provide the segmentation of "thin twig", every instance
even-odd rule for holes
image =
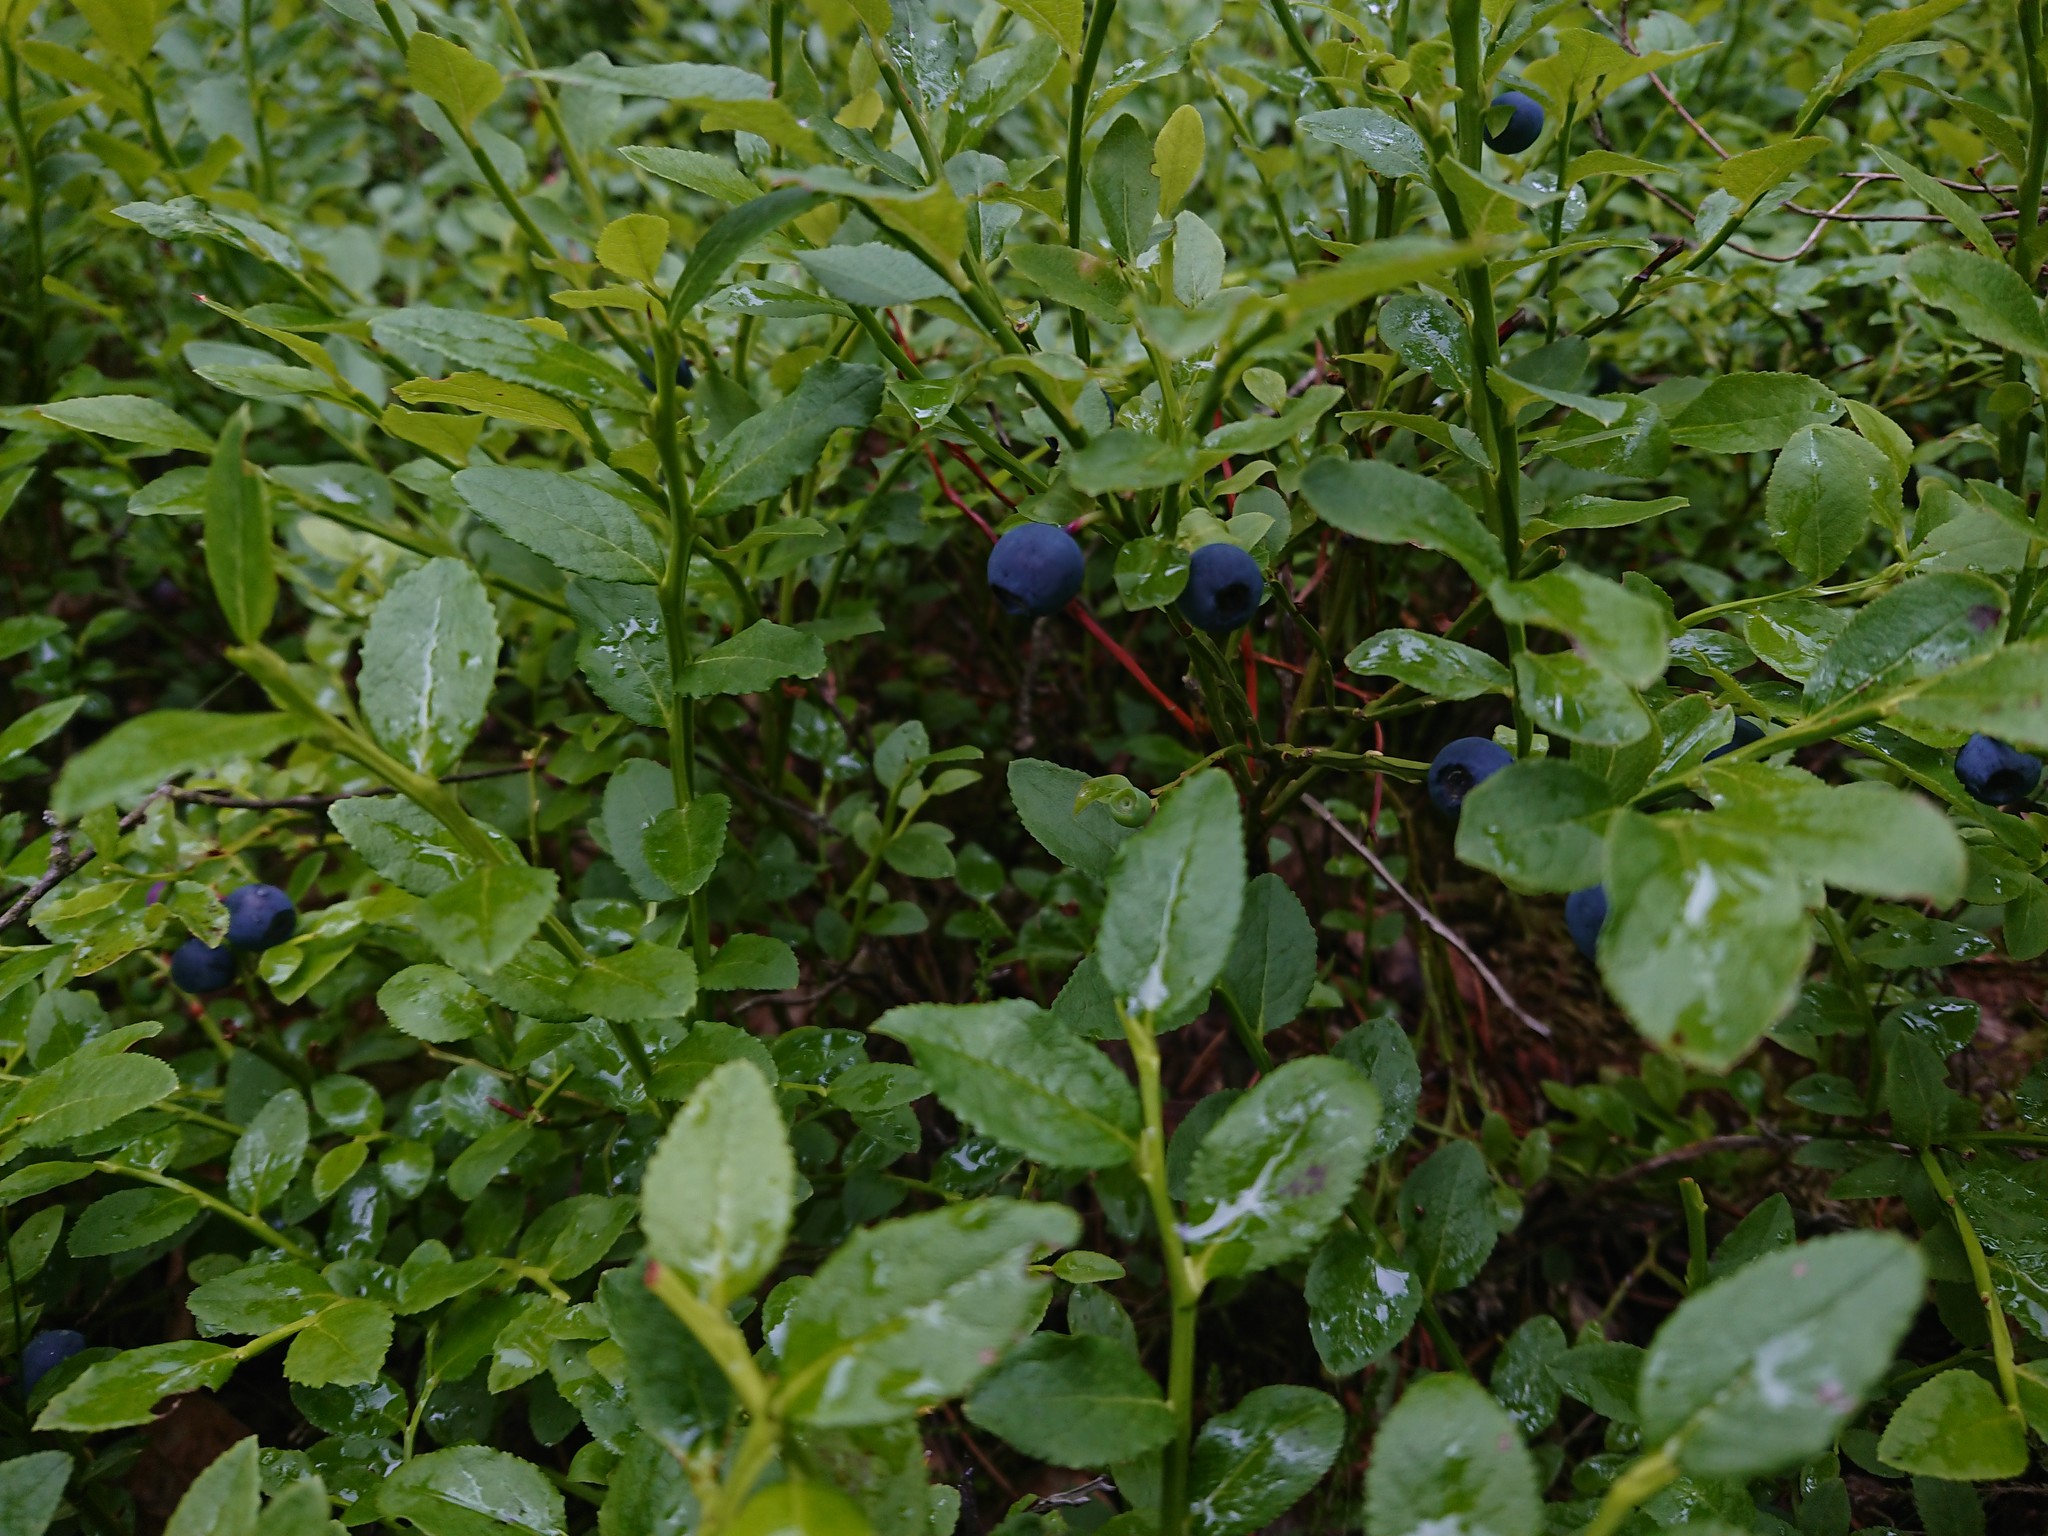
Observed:
[[[1538,1035],[1549,1038],[1553,1030],[1526,1010],[1465,940],[1424,905],[1395,877],[1373,849],[1358,837],[1313,796],[1303,794],[1300,801],[1367,862],[1377,878],[1386,884],[1426,927],[1462,957],[1511,1014]]]
[[[1589,1187],[1587,1195],[1596,1195],[1651,1175],[1665,1169],[1719,1153],[1770,1148],[1787,1148],[1811,1139],[1803,1136],[1789,1135],[1729,1134],[1707,1138],[1673,1149],[1640,1162]]]
[[[0,932],[5,930],[23,917],[43,896],[104,851],[97,849],[73,855],[69,850],[69,831],[47,810],[44,818],[50,827],[51,847],[50,858],[43,875],[0,915]],[[153,803],[171,791],[166,783],[150,794],[118,823],[120,832],[129,831],[139,824]]]
[[[268,797],[239,797],[215,790],[171,788],[161,792],[178,801],[216,808],[248,810],[320,810],[345,800],[395,795],[399,791],[387,785],[370,788],[327,793]],[[535,767],[544,772],[546,765],[521,762],[445,775],[440,780],[444,783],[467,782],[526,773]]]

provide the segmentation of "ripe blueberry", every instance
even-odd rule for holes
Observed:
[[[1188,580],[1177,602],[1181,613],[1192,626],[1214,634],[1237,629],[1253,617],[1263,596],[1263,578],[1255,559],[1234,544],[1214,543],[1197,548],[1191,557]]]
[[[80,1332],[68,1329],[40,1330],[25,1345],[22,1352],[22,1363],[24,1388],[32,1390],[44,1375],[85,1348],[86,1340]]]
[[[1471,790],[1513,761],[1511,754],[1491,739],[1477,737],[1465,737],[1452,741],[1435,756],[1427,775],[1428,797],[1440,812],[1455,817]]]
[[[1494,97],[1487,115],[1489,120],[1495,120],[1502,109],[1507,109],[1509,114],[1497,131],[1489,129],[1483,135],[1487,146],[1499,153],[1509,155],[1520,154],[1535,144],[1543,131],[1544,109],[1532,98],[1521,92],[1509,91]]]
[[[1603,885],[1596,885],[1570,893],[1565,904],[1565,918],[1568,931],[1576,947],[1588,961],[1595,959],[1597,943],[1608,913],[1608,898]]]
[[[192,937],[179,946],[172,956],[170,970],[173,982],[183,990],[196,994],[219,990],[233,983],[236,972],[234,953],[228,946],[213,948]]]
[[[989,586],[1004,611],[1015,616],[1040,616],[1058,612],[1081,591],[1086,559],[1078,543],[1061,527],[1041,523],[1022,523],[1003,534],[992,550],[987,567]]]
[[[296,929],[296,910],[289,896],[274,885],[254,884],[231,891],[223,900],[229,914],[228,943],[235,949],[253,952],[260,952],[288,940]]]
[[[1974,734],[1958,753],[1954,765],[1957,778],[1972,797],[1985,804],[2003,807],[2027,799],[2040,783],[2043,765],[2039,757],[2019,751],[2002,741],[1984,734]]]
[[[1747,718],[1737,717],[1734,724],[1731,741],[1708,752],[1702,761],[1713,761],[1719,757],[1762,739],[1765,733],[1759,725]]]

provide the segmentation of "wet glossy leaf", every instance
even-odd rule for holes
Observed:
[[[1225,962],[1241,916],[1245,878],[1241,815],[1236,792],[1225,774],[1213,769],[1198,773],[1169,795],[1149,824],[1119,848],[1108,878],[1108,899],[1095,953],[1103,975],[1125,1009],[1147,1017],[1169,1012],[1206,994]]]
[[[1424,1376],[1408,1387],[1380,1427],[1367,1483],[1367,1536],[1427,1536],[1453,1529],[1474,1536],[1534,1536],[1544,1525],[1536,1468],[1508,1412],[1467,1376],[1447,1373]]]
[[[776,1262],[788,1233],[797,1177],[782,1119],[769,1084],[753,1064],[734,1060],[715,1069],[676,1115],[649,1165],[642,1188],[642,1224],[652,1255],[685,1277],[710,1305],[721,1306],[752,1289]]]
[[[1344,1412],[1334,1400],[1320,1392],[1297,1386],[1268,1386],[1247,1394],[1235,1407],[1206,1421],[1195,1439],[1189,1461],[1189,1529],[1198,1536],[1239,1536],[1263,1528],[1291,1508],[1319,1481],[1338,1455],[1344,1436]]]
[[[441,557],[400,578],[374,610],[363,641],[358,688],[365,717],[378,741],[409,766],[428,775],[440,775],[459,761],[482,720],[495,679],[498,639],[495,617],[482,582],[466,563]]]
[[[1032,1457],[1056,1466],[1101,1467],[1129,1460],[1163,1445],[1173,1434],[1173,1416],[1156,1383],[1122,1346],[1100,1337],[1038,1333],[1011,1351],[978,1385],[964,1406],[968,1418]]]

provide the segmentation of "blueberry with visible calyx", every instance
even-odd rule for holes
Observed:
[[[1237,545],[1226,543],[1211,543],[1195,550],[1190,560],[1188,580],[1176,605],[1190,624],[1209,633],[1223,633],[1240,627],[1255,615],[1263,595],[1263,576],[1255,560]]]
[[[1086,559],[1077,541],[1061,527],[1043,523],[1022,523],[1003,534],[992,550],[987,567],[989,586],[1004,611],[1015,616],[1043,616],[1059,611],[1081,591]]]
[[[1732,738],[1729,742],[1708,752],[1702,761],[1711,761],[1762,739],[1765,733],[1760,725],[1746,718],[1737,717],[1734,723]]]
[[[1596,885],[1570,893],[1565,904],[1565,918],[1568,931],[1575,945],[1583,956],[1590,961],[1596,958],[1597,943],[1608,914],[1608,898],[1603,885]]]
[[[1507,750],[1488,738],[1466,737],[1451,741],[1433,759],[1427,775],[1427,791],[1432,804],[1446,815],[1456,817],[1467,795],[1479,784],[1511,763],[1514,759]]]
[[[44,1375],[85,1348],[86,1341],[82,1333],[68,1329],[40,1330],[25,1345],[22,1352],[23,1382],[25,1389],[32,1390]]]
[[[2025,800],[2033,794],[2041,779],[2043,766],[2040,757],[2019,751],[2001,740],[1984,734],[1974,734],[1958,753],[1954,765],[1957,778],[1972,797],[1985,804],[2003,806]]]
[[[1508,114],[1497,130],[1487,129],[1483,135],[1487,145],[1498,153],[1512,155],[1523,153],[1536,143],[1541,135],[1544,123],[1544,111],[1540,104],[1523,92],[1509,91],[1496,96],[1490,105],[1487,116],[1489,121],[1497,120],[1500,112],[1505,108]]]
[[[270,884],[254,884],[231,891],[222,901],[230,916],[227,937],[230,947],[249,952],[260,952],[289,940],[296,928],[296,910],[291,898],[282,890]]]
[[[236,976],[236,964],[233,951],[226,946],[216,948],[208,946],[196,938],[190,938],[172,954],[170,969],[171,979],[181,989],[195,994],[216,991],[231,985]]]

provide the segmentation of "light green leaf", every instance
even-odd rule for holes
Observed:
[[[243,446],[249,420],[244,410],[231,417],[215,446],[207,477],[204,520],[206,565],[214,591],[234,635],[247,645],[259,641],[274,612],[277,590],[271,539],[271,519],[262,481],[243,461]]]
[[[799,253],[798,260],[826,292],[849,303],[866,307],[883,308],[954,296],[954,289],[948,278],[913,253],[883,242],[832,247]]]
[[[1653,728],[1653,721],[1633,687],[1595,663],[1572,652],[1533,653],[1525,651],[1515,659],[1517,691],[1537,728],[1589,746],[1618,747],[1643,739]]]
[[[50,1147],[92,1135],[127,1115],[167,1098],[179,1088],[175,1072],[165,1062],[149,1056],[125,1053],[109,1056],[75,1054],[27,1080],[7,1108],[23,1146]]]
[[[1658,1330],[1644,1363],[1638,1392],[1644,1444],[1671,1442],[1680,1467],[1693,1476],[1752,1478],[1785,1470],[1831,1447],[1838,1431],[1879,1383],[1923,1298],[1924,1268],[1917,1250],[1894,1233],[1852,1232],[1822,1238],[1760,1258],[1689,1297]]]
[[[436,777],[458,763],[483,718],[494,682],[499,641],[494,612],[482,582],[466,561],[438,557],[397,580],[373,612],[362,644],[358,689],[365,718],[379,742],[415,770]]]
[[[1218,982],[1237,1012],[1257,1035],[1265,1035],[1292,1022],[1303,1009],[1316,977],[1317,942],[1314,929],[1301,902],[1278,875],[1268,872],[1255,877],[1246,888],[1244,907],[1234,942]]]
[[[678,895],[689,895],[703,888],[713,874],[724,848],[731,804],[728,796],[707,793],[692,800],[686,807],[664,809],[647,828],[642,847],[649,868]]]
[[[721,1308],[748,1291],[775,1265],[786,1239],[795,1197],[796,1173],[782,1116],[769,1083],[753,1063],[734,1059],[714,1069],[676,1115],[649,1163],[642,1184],[642,1226],[653,1256],[685,1278],[709,1306]]]
[[[1473,789],[1461,808],[1456,833],[1456,851],[1460,861],[1494,874],[1516,890],[1563,894],[1601,882],[1605,856],[1604,839],[1615,801],[1605,782],[1574,763],[1541,756],[1514,762]]]
[[[256,1214],[282,1198],[302,1164],[309,1141],[310,1123],[306,1102],[297,1091],[287,1089],[274,1094],[245,1129],[230,1157],[227,1182],[228,1194],[247,1211]]]
[[[1408,543],[1450,554],[1477,581],[1490,584],[1506,573],[1498,542],[1466,503],[1443,484],[1379,460],[1354,461],[1326,457],[1315,460],[1303,474],[1301,492],[1324,521],[1343,532],[1379,543]]]
[[[1782,449],[1799,428],[1832,422],[1843,412],[1842,402],[1822,382],[1804,375],[1779,373],[1728,374],[1711,380],[1668,424],[1671,441],[1721,454]]]
[[[552,470],[493,467],[462,469],[452,478],[455,491],[476,515],[499,532],[570,573],[604,580],[653,585],[660,582],[666,560],[661,546],[630,504],[589,482]]]
[[[1061,1467],[1106,1467],[1154,1451],[1172,1437],[1174,1418],[1156,1383],[1123,1346],[1098,1336],[1037,1333],[1009,1353],[980,1383],[964,1405],[967,1418],[1033,1458]]]
[[[1310,136],[1338,146],[1363,161],[1374,173],[1389,177],[1426,177],[1430,161],[1426,145],[1412,127],[1375,108],[1349,107],[1303,114],[1294,118],[1294,127]]]
[[[51,1432],[94,1433],[151,1422],[156,1404],[165,1397],[222,1386],[238,1363],[232,1348],[189,1339],[126,1351],[113,1359],[93,1364],[54,1396],[36,1419],[35,1429]]]
[[[1136,1091],[1103,1053],[1078,1037],[1026,999],[1013,999],[978,1005],[921,1004],[892,1009],[872,1026],[874,1031],[903,1041],[947,1108],[978,1132],[1055,1167],[1109,1167],[1124,1164],[1134,1155],[1140,1120]]]
[[[1181,103],[1170,116],[1154,142],[1152,169],[1159,182],[1158,212],[1162,218],[1172,218],[1182,199],[1200,175],[1206,148],[1206,130],[1199,110],[1191,103]]]
[[[686,698],[705,698],[723,695],[759,693],[785,677],[814,677],[825,668],[824,644],[816,635],[763,619],[692,659],[679,679],[677,691]]]
[[[380,346],[420,349],[504,380],[527,385],[557,398],[637,413],[646,407],[646,394],[629,374],[571,341],[511,318],[473,310],[420,307],[382,312],[371,319],[371,333]]]
[[[394,1325],[392,1311],[375,1300],[342,1297],[322,1308],[311,1323],[294,1337],[283,1364],[286,1379],[301,1386],[358,1385],[376,1382],[393,1337]]]
[[[1611,580],[1568,563],[1544,574],[1524,581],[1494,583],[1489,593],[1495,612],[1505,622],[1530,624],[1552,629],[1570,636],[1579,655],[1634,687],[1647,687],[1664,673],[1671,627],[1663,606]]]
[[[501,864],[482,866],[430,896],[419,908],[416,921],[419,932],[449,964],[464,972],[494,972],[507,963],[534,934],[554,905],[557,883],[556,872],[523,865]]]
[[[783,991],[797,986],[801,973],[794,953],[785,941],[764,934],[735,934],[720,947],[698,981],[700,991],[733,990]]]
[[[1367,1480],[1366,1530],[1369,1536],[1427,1536],[1452,1530],[1475,1536],[1534,1536],[1543,1529],[1543,1508],[1536,1468],[1508,1412],[1469,1376],[1444,1372],[1415,1379],[1379,1427]]]
[[[447,38],[423,29],[413,32],[407,47],[407,71],[415,88],[444,109],[460,128],[468,131],[482,112],[502,94],[505,85],[496,68]]]
[[[130,452],[136,456],[177,451],[212,454],[215,442],[176,411],[151,397],[126,394],[108,394],[53,402],[35,407],[36,414],[61,426],[138,445]]]
[[[1882,697],[1995,650],[2004,634],[2007,599],[2001,587],[1984,577],[1965,573],[1931,573],[1904,583],[1859,610],[1821,657],[1805,687],[1808,709],[1837,708],[1859,699]]]
[[[1229,778],[1219,770],[1205,768],[1168,795],[1152,821],[1119,849],[1108,877],[1108,896],[1095,953],[1103,975],[1127,1011],[1147,1017],[1170,1013],[1208,992],[1227,957],[1242,911],[1245,869],[1241,810]]]
[[[1490,693],[1507,693],[1511,680],[1508,670],[1492,657],[1473,648],[1421,630],[1395,629],[1382,631],[1359,643],[1344,660],[1347,668],[1363,675],[1387,676],[1429,696],[1458,702]]]
[[[612,220],[600,234],[595,249],[598,260],[606,269],[629,280],[644,283],[653,282],[667,248],[669,229],[667,220],[651,214],[634,213]]]
[[[2031,640],[2001,647],[1976,662],[1939,675],[1902,703],[1897,712],[1906,720],[1938,731],[1987,732],[2009,742],[2037,750],[2048,749],[2048,640]]]
[[[1873,518],[1894,524],[1898,517],[1902,480],[1883,451],[1856,433],[1830,426],[1807,426],[1796,432],[1779,454],[1768,481],[1765,498],[1767,525],[1774,547],[1810,583],[1832,574],[1861,544]]]
[[[1497,1242],[1499,1230],[1492,1185],[1482,1153],[1472,1142],[1460,1139],[1441,1144],[1402,1184],[1398,1208],[1406,1243],[1403,1254],[1428,1294],[1439,1294],[1460,1288],[1478,1275]]]
[[[62,1501],[73,1465],[71,1456],[63,1451],[47,1450],[14,1457],[0,1464],[0,1510],[5,1512],[0,1524],[4,1536],[44,1536]],[[200,1536],[195,1531],[180,1527],[175,1512],[164,1536]]]
[[[236,1442],[194,1478],[184,1493],[164,1529],[164,1536],[256,1536],[261,1486],[260,1441],[252,1434]]]
[[[873,420],[882,399],[882,370],[868,365],[848,365],[827,357],[809,367],[795,389],[778,402],[747,418],[719,441],[694,484],[699,516],[715,516],[778,496],[797,476],[815,467],[828,440],[840,428],[863,429]]]
[[[1005,8],[1026,20],[1056,42],[1069,58],[1079,58],[1083,42],[1083,6],[1080,0],[1004,0]]]
[[[26,711],[0,731],[0,767],[22,756],[61,730],[87,701],[87,695],[76,695],[37,706]]]
[[[2008,263],[1946,244],[1932,243],[1914,249],[1901,270],[1916,295],[1926,302],[1951,312],[1967,332],[1990,345],[2048,361],[2048,320],[2044,320],[2041,302]]]
[[[602,817],[606,842],[613,857],[627,877],[636,895],[645,901],[673,900],[677,893],[654,871],[645,854],[645,838],[658,817],[675,808],[673,777],[669,769],[643,757],[623,762],[608,780],[603,798]]]
[[[1024,826],[1045,850],[1067,865],[1099,879],[1106,877],[1117,850],[1135,831],[1116,822],[1106,804],[1097,801],[1076,812],[1076,797],[1089,780],[1088,774],[1033,758],[1013,759],[1006,771],[1007,784],[1013,803]]]
[[[1732,156],[1710,170],[1707,179],[1716,187],[1730,194],[1741,205],[1749,205],[1799,170],[1833,143],[1829,138],[1816,135],[1783,141]]]
[[[697,972],[691,954],[662,945],[642,943],[610,955],[592,956],[583,962],[568,997],[572,1007],[614,1021],[649,1022],[686,1016],[696,1004]]]
[[[1114,119],[1087,159],[1087,182],[1110,246],[1125,263],[1134,263],[1149,241],[1160,203],[1160,181],[1152,170],[1153,150],[1151,138],[1136,117],[1125,113]]]
[[[1074,488],[1089,496],[1182,484],[1196,477],[1200,465],[1193,450],[1120,426],[1093,438],[1086,447],[1072,454],[1067,471]]]
[[[478,1445],[462,1445],[417,1456],[392,1470],[375,1492],[377,1512],[389,1520],[405,1519],[426,1536],[505,1536],[508,1531],[534,1536],[566,1536],[567,1528],[563,1496],[535,1466],[513,1455]]]

